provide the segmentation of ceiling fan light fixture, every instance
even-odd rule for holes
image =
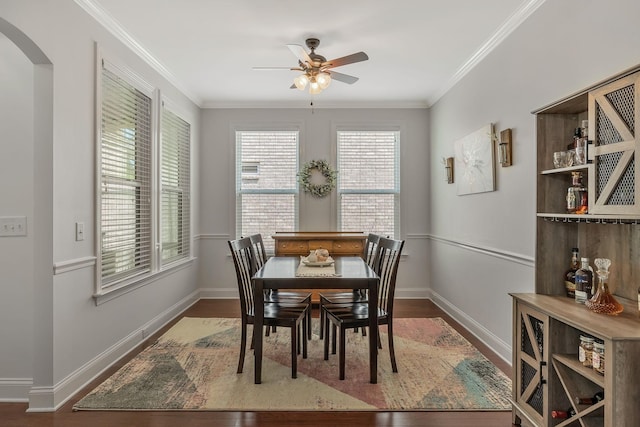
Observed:
[[[325,89],[330,85],[331,81],[331,77],[328,73],[324,72],[320,72],[316,77],[316,80],[321,89]]]
[[[318,94],[322,92],[322,88],[318,82],[317,80],[312,78],[310,82],[309,89],[309,93],[313,95]]]
[[[294,85],[300,90],[304,90],[308,84],[309,83],[309,79],[306,74],[302,74],[294,78]]]

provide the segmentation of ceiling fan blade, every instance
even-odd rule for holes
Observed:
[[[252,67],[252,70],[262,71],[281,70],[301,70],[300,68],[282,67]]]
[[[360,79],[357,77],[333,71],[328,71],[332,79],[343,82],[348,84],[352,84],[358,81]]]
[[[300,45],[294,44],[287,44],[287,46],[298,59],[298,60],[304,64],[307,63],[311,65],[312,61],[305,49]]]
[[[369,59],[368,55],[363,52],[358,52],[353,54],[338,58],[327,61],[321,64],[321,68],[326,69],[345,65],[358,62],[364,61]]]

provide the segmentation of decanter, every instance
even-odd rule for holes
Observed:
[[[589,309],[597,313],[602,313],[610,315],[617,315],[623,311],[623,307],[614,297],[610,292],[608,287],[609,269],[612,260],[601,258],[596,258],[594,262],[597,268],[596,273],[598,277],[598,286],[596,291],[592,298],[586,301],[585,304]]]

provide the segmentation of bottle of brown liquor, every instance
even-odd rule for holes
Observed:
[[[565,272],[564,277],[564,281],[566,293],[568,297],[575,299],[575,275],[576,271],[580,268],[580,264],[578,255],[579,253],[579,249],[574,247],[572,250],[571,260],[569,269]]]
[[[566,204],[566,209],[568,214],[586,214],[588,211],[588,195],[587,190],[582,183],[582,172],[572,172],[572,185],[567,189]]]

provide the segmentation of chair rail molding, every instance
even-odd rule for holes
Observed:
[[[527,266],[531,268],[535,268],[535,259],[534,257],[490,247],[477,245],[472,243],[455,240],[442,237],[431,234],[428,234],[428,239],[432,241],[457,247],[466,250],[480,253],[486,255],[491,256]]]

